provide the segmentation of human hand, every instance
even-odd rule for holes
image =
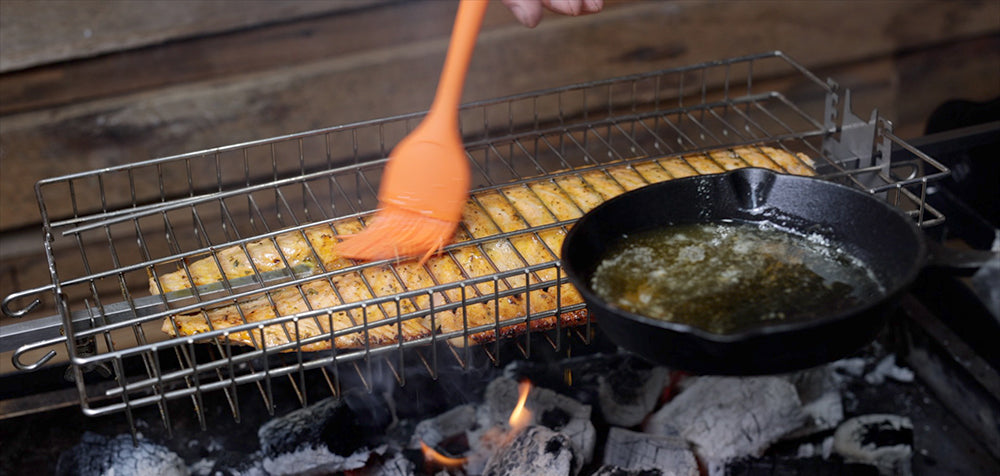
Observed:
[[[508,7],[519,22],[530,28],[535,27],[541,20],[544,8],[556,13],[573,16],[596,13],[602,10],[604,0],[502,0],[503,4]]]

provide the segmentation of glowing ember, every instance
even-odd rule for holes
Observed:
[[[528,426],[532,421],[532,414],[529,410],[525,409],[526,400],[531,388],[531,383],[527,380],[523,380],[518,384],[519,394],[519,399],[509,418],[509,424],[512,430],[517,430]]]
[[[444,468],[457,468],[463,466],[468,459],[463,457],[459,458],[451,457],[443,455],[421,441],[420,444],[422,452],[426,461],[433,465]]]

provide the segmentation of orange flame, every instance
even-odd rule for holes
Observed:
[[[513,430],[517,430],[527,426],[532,423],[532,412],[524,408],[526,401],[531,388],[531,383],[527,380],[523,380],[518,384],[519,396],[518,401],[509,418],[509,425]]]
[[[426,461],[431,464],[444,468],[457,468],[463,466],[468,459],[463,457],[459,458],[446,456],[440,453],[421,441],[420,444],[422,452]]]

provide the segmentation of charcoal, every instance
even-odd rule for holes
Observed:
[[[627,470],[614,466],[604,465],[597,469],[591,476],[664,476],[666,473],[658,469],[636,470]]]
[[[688,476],[697,476],[699,472],[697,462],[687,442],[676,436],[666,436],[635,432],[622,428],[612,427],[608,434],[603,463],[620,469],[632,471],[651,470],[659,470],[665,475]]]
[[[80,443],[59,455],[56,467],[56,475],[81,475],[152,474],[169,476],[189,474],[186,465],[180,456],[163,446],[141,438],[134,444],[131,435],[121,435],[109,437],[86,431],[81,437]]]
[[[833,453],[833,446],[834,440],[832,435],[830,435],[817,442],[800,442],[797,448],[796,453],[798,457],[807,458],[809,457],[820,456],[825,459],[830,457]]]
[[[500,426],[493,426],[488,428],[477,428],[469,432],[468,439],[471,448],[467,455],[465,467],[467,474],[474,475],[482,475],[488,460],[502,450],[505,444],[510,443],[512,436],[508,428]]]
[[[395,420],[391,408],[385,399],[378,394],[367,392],[360,390],[345,392],[342,397],[343,405],[333,411],[326,420],[322,422],[321,440],[326,443],[329,450],[335,454],[342,455],[349,455],[363,448],[372,447],[385,443],[386,428]]]
[[[264,455],[276,455],[293,452],[303,445],[316,445],[320,443],[323,430],[323,423],[332,418],[335,413],[343,410],[343,402],[339,399],[331,397],[310,406],[290,412],[286,415],[275,418],[261,425],[258,431],[258,438]]]
[[[889,379],[904,383],[912,382],[914,378],[914,371],[897,365],[895,354],[889,354],[881,359],[871,371],[863,377],[867,383],[874,385],[879,385]]]
[[[426,419],[417,424],[408,447],[414,449],[419,448],[421,441],[432,447],[437,447],[443,442],[461,435],[473,429],[477,422],[476,417],[476,407],[472,405],[461,405],[432,418]]]
[[[533,413],[534,422],[540,424],[544,422],[552,425],[551,430],[557,431],[569,437],[577,454],[585,464],[592,460],[596,438],[596,432],[591,420],[591,407],[565,396],[541,387],[532,387],[524,407]],[[469,441],[475,441],[486,430],[495,426],[506,427],[508,419],[518,400],[518,382],[507,378],[498,378],[491,382],[486,389],[484,404],[478,408],[477,416],[480,429],[470,432]]]
[[[734,458],[760,455],[775,441],[803,425],[806,420],[796,389],[788,380],[778,377],[694,377],[689,379],[684,390],[649,419],[644,428],[649,433],[668,435],[676,431],[693,445],[695,453],[710,469],[724,467],[725,462]]]
[[[834,450],[847,461],[871,465],[876,467],[882,475],[911,475],[911,463],[913,443],[913,426],[908,418],[896,415],[880,414],[868,414],[849,419],[839,426],[834,434]]]
[[[621,361],[610,373],[599,376],[598,399],[603,417],[610,424],[625,427],[631,427],[639,424],[650,414],[657,403],[667,382],[668,370],[662,367],[651,367],[635,357]]]
[[[574,456],[573,444],[566,435],[551,430],[542,426],[530,426],[518,432],[510,442],[502,447],[500,451],[488,459],[482,475],[489,476],[524,475],[555,476],[576,475],[582,466],[582,461]]]
[[[833,365],[822,366],[792,374],[788,378],[794,384],[807,419],[805,424],[800,428],[787,435],[786,438],[800,438],[833,429],[843,421],[844,415],[843,399],[841,395],[842,379],[837,373]]]
[[[415,468],[413,463],[405,457],[402,453],[397,452],[384,459],[370,464],[366,469],[365,474],[369,476],[409,476],[415,474]]]
[[[207,476],[246,476],[256,474],[264,474],[261,456],[259,453],[249,454],[245,454],[241,452],[221,450],[211,452],[211,460],[207,467],[201,468],[190,469],[192,474],[203,474]],[[198,471],[198,469],[203,469],[203,471]]]
[[[358,450],[347,456],[343,456],[332,453],[326,447],[303,445],[293,452],[267,457],[263,461],[263,468],[268,475],[293,475],[302,476],[325,475],[340,472],[365,468],[372,457],[386,455],[389,449],[386,444],[375,448]]]
[[[308,407],[294,411],[265,423],[257,432],[262,450],[264,470],[274,474],[319,474],[363,468],[373,455],[384,455],[389,448],[385,441],[386,429],[394,419],[391,410],[383,398],[375,394],[358,390],[345,392],[341,399],[328,398]]]
[[[802,475],[819,476],[879,476],[878,470],[870,466],[853,463],[848,463],[838,459],[830,459],[815,457],[801,458],[803,457],[778,456],[770,457],[766,456],[761,458],[740,459],[729,463],[726,468],[726,476],[798,476]]]

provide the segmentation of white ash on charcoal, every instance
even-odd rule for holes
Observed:
[[[909,383],[913,381],[915,373],[911,370],[897,365],[895,354],[889,354],[881,359],[869,373],[865,375],[865,381],[873,385],[879,385],[883,383],[888,379],[903,383]]]
[[[95,433],[87,432],[81,436],[81,442],[60,455],[56,467],[56,475],[78,475],[82,476],[101,475],[136,475],[145,474],[171,476],[187,476],[189,472],[182,458],[165,447],[140,437],[134,442],[130,435],[119,435],[115,437],[107,437]]]
[[[219,450],[210,452],[211,458],[204,458],[187,467],[192,476],[262,476],[267,474],[263,467],[263,458],[260,452],[250,454],[234,451]]]
[[[694,453],[712,473],[724,471],[726,462],[736,458],[760,456],[770,445],[804,424],[807,418],[795,388],[786,378],[770,377],[693,377],[688,379],[685,388],[647,421],[643,429],[649,433],[667,435],[677,432],[685,439],[693,444]]]
[[[864,382],[871,385],[880,385],[889,380],[901,383],[912,383],[915,376],[913,370],[897,365],[895,353],[889,353],[877,358],[875,354],[863,357],[851,357],[832,362],[826,366],[832,368],[838,375],[842,376],[843,380],[863,377]],[[878,342],[874,342],[871,347],[870,352],[877,354],[882,354],[883,350]]]
[[[843,386],[843,380],[832,365],[826,365],[791,374],[787,376],[790,382],[794,385],[802,406],[802,410],[806,417],[806,422],[802,427],[784,436],[785,439],[793,439],[807,436],[833,429],[844,420],[844,409],[841,391]]]
[[[631,427],[637,425],[655,408],[669,379],[669,369],[657,366],[643,359],[627,353],[600,353],[564,359],[554,362],[514,361],[504,369],[504,376],[516,380],[525,378],[599,409],[604,421],[612,425]]]
[[[601,412],[606,422],[612,425],[631,427],[638,425],[652,412],[659,400],[668,381],[668,372],[667,368],[641,365],[638,358],[622,360],[622,364],[612,371],[599,377],[598,398]]]
[[[665,473],[659,469],[633,470],[627,470],[612,466],[605,465],[599,468],[589,476],[663,476],[670,473]]]
[[[268,475],[322,475],[351,470],[358,470],[366,467],[373,456],[383,456],[389,448],[385,445],[375,448],[368,448],[357,451],[347,456],[338,455],[321,446],[304,446],[295,451],[265,458],[263,462],[263,467]]]
[[[532,387],[524,407],[531,412],[533,424],[544,426],[565,435],[570,439],[574,450],[583,463],[588,463],[592,460],[596,439],[596,431],[591,419],[591,407],[548,389],[540,387]],[[478,408],[477,415],[479,428],[484,431],[496,427],[506,428],[508,420],[518,401],[518,382],[502,377],[494,380],[487,386],[483,404]],[[470,445],[476,440],[477,431],[473,431],[469,436]]]
[[[482,475],[488,462],[494,455],[503,450],[504,446],[510,443],[514,435],[511,433],[511,429],[501,426],[494,426],[484,429],[477,427],[469,432],[468,439],[471,448],[467,454],[464,468],[467,474],[475,476]]]
[[[834,450],[847,461],[875,466],[881,475],[905,476],[911,474],[911,461],[913,450],[913,425],[909,418],[888,414],[868,414],[849,419],[839,426],[834,435]]]
[[[565,476],[576,475],[582,466],[582,461],[576,456],[573,444],[565,434],[551,430],[543,426],[530,426],[515,433],[512,439],[488,459],[482,472],[483,476],[527,475],[552,476]]]
[[[824,459],[830,458],[833,453],[833,446],[834,440],[832,436],[824,438],[820,443],[812,443],[806,442],[799,445],[796,451],[796,457],[803,458],[820,457]]]
[[[364,472],[354,472],[363,474],[367,476],[411,476],[415,474],[415,465],[401,453],[394,453],[388,457],[369,464]]]
[[[477,405],[461,405],[417,424],[408,446],[411,450],[419,447],[421,442],[439,451],[443,451],[451,455],[466,457],[465,472],[472,475],[483,474],[490,458],[510,445],[514,436],[509,425],[510,416],[517,404],[519,397],[518,382],[508,378],[500,377],[492,381],[485,389],[483,402]],[[548,389],[533,386],[527,396],[525,407],[531,414],[531,425],[544,427],[565,437],[569,443],[568,448],[579,466],[592,461],[596,439],[596,431],[591,420],[591,407]],[[540,434],[535,429],[534,436]]]
[[[386,440],[387,429],[395,420],[390,407],[381,396],[361,391],[348,391],[339,399],[329,398],[270,421],[261,426],[258,432],[263,458],[263,467],[269,474],[326,474],[339,471],[354,470],[365,467],[372,458],[381,458],[394,449],[394,442]]]
[[[412,449],[419,449],[421,442],[431,447],[439,450],[456,449],[450,452],[459,454],[464,453],[469,449],[469,444],[466,438],[466,433],[474,429],[477,424],[477,413],[476,406],[471,404],[458,406],[432,418],[424,419],[416,425],[408,446]]]
[[[683,476],[698,476],[699,472],[697,461],[687,442],[677,434],[673,435],[658,435],[636,432],[613,426],[607,436],[603,460],[604,467],[636,472],[656,470],[660,475]]]
[[[859,377],[864,374],[867,363],[866,359],[859,357],[851,357],[834,361],[827,365],[829,367],[838,375],[844,378]]]

